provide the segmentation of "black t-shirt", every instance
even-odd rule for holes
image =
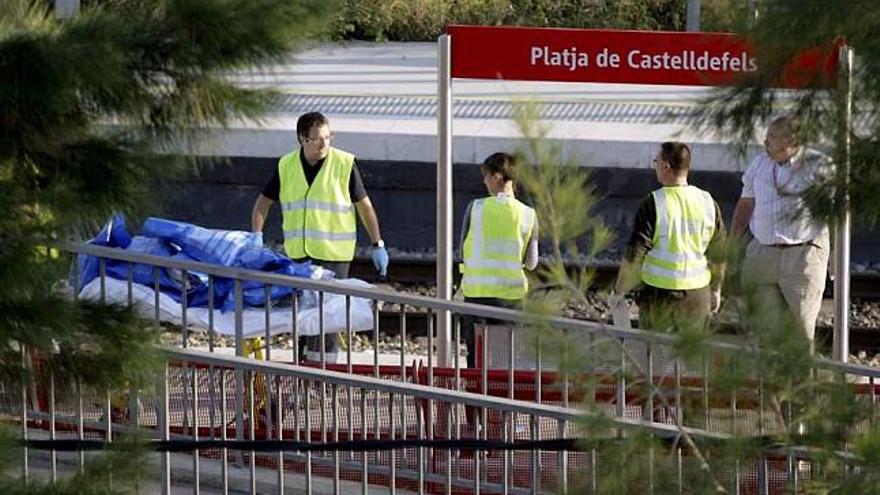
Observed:
[[[649,194],[643,201],[636,215],[633,231],[627,244],[624,257],[628,261],[640,262],[643,258],[653,247],[653,238],[657,215],[655,202],[652,194]],[[709,261],[719,263],[725,261],[724,245],[726,237],[722,215],[718,203],[713,201],[715,208],[715,231],[707,249],[706,255]]]
[[[367,195],[363,182],[355,160],[349,179],[349,192],[352,203],[356,203],[364,199]],[[264,186],[261,194],[268,199],[275,201],[279,201],[280,191],[280,178],[277,164],[273,174]],[[306,162],[302,152],[300,152],[300,160],[307,183],[310,186],[321,169],[325,160],[323,159],[317,162],[314,166],[310,165]]]

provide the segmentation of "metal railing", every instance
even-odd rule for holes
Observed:
[[[590,443],[577,450],[540,451],[526,446],[518,450],[516,443],[586,437],[580,420],[591,414],[583,409],[535,403],[309,367],[262,361],[169,347],[162,380],[154,388],[98,394],[90,390],[58,384],[51,373],[45,382],[31,384],[18,391],[4,387],[0,399],[0,412],[20,419],[24,439],[48,427],[50,440],[73,436],[78,439],[99,438],[111,443],[118,435],[137,430],[159,440],[228,440],[230,430],[247,432],[239,440],[276,441],[274,452],[235,444],[197,449],[189,455],[161,453],[159,478],[163,493],[171,493],[172,484],[188,486],[197,494],[201,488],[232,489],[254,493],[367,493],[383,485],[389,492],[435,493],[557,493],[578,486],[590,493],[602,493],[603,473],[612,469],[602,451],[624,436],[641,434],[667,440],[649,459],[674,458],[674,487],[679,493],[688,490],[686,473],[698,470],[699,461],[690,447],[679,441],[682,431],[675,426],[638,419],[611,418],[603,430],[590,429]],[[726,465],[713,464],[722,483],[730,492],[775,493],[797,488],[802,477],[810,478],[819,464],[808,447],[769,448],[757,457]],[[56,451],[49,452],[51,480],[82,468],[83,454],[72,464],[59,464]],[[481,410],[501,426],[481,435],[467,409]],[[684,431],[699,443],[726,441],[730,435],[685,427]],[[373,450],[321,449],[334,442],[373,442]],[[654,470],[648,470],[645,493],[654,493]],[[24,476],[29,476],[29,459],[37,455],[24,450]],[[129,398],[127,406],[113,405],[117,397]],[[204,470],[220,475],[213,481],[202,476]],[[420,443],[440,439],[453,441],[444,445]],[[487,441],[485,450],[473,450],[480,439]],[[297,442],[292,448],[281,448],[282,441]],[[409,445],[392,444],[409,439]],[[329,480],[320,485],[315,478]]]
[[[270,287],[288,287],[311,293],[320,306],[328,293],[345,297],[346,323],[343,335],[348,345],[341,363],[329,364],[322,344],[315,360],[319,367],[370,375],[391,377],[388,368],[380,366],[380,331],[393,330],[397,337],[397,380],[413,374],[412,355],[407,355],[408,323],[418,316],[426,326],[426,349],[435,349],[434,326],[438,314],[445,312],[453,314],[452,367],[437,368],[434,353],[426,351],[416,379],[426,384],[568,407],[573,400],[587,400],[605,408],[612,415],[671,423],[680,420],[685,425],[712,431],[729,431],[732,425],[739,424],[737,432],[769,433],[780,426],[775,418],[766,418],[760,351],[743,339],[713,339],[705,343],[706,353],[701,363],[686,362],[676,357],[676,335],[618,328],[601,323],[558,317],[544,319],[519,311],[402,293],[376,288],[351,286],[343,284],[157,257],[80,243],[69,247],[70,252],[100,257],[102,268],[105,259],[152,266],[156,290],[161,270],[175,270],[177,279],[186,281],[188,272],[206,275],[210,289],[218,278],[234,281],[235,355],[245,355],[242,284],[246,282],[265,284],[264,322],[265,358],[273,361],[272,332],[288,334],[289,362],[300,363],[298,320],[291,317],[289,329],[279,329],[271,323],[278,311],[298,313],[302,297],[295,293],[285,301],[270,301]],[[355,297],[372,301],[372,329],[363,333],[369,336],[373,350],[371,366],[357,366],[352,355],[354,333],[351,324],[351,306]],[[816,359],[815,369],[844,377],[845,381],[861,383],[862,396],[876,406],[880,369]],[[549,338],[530,329],[540,322],[560,333],[565,342],[584,351],[582,366],[575,370],[559,370],[553,361],[560,354],[544,351]],[[488,363],[473,370],[463,366],[461,337],[463,318],[480,318],[504,323],[500,326],[487,326],[485,344],[466,351],[477,353],[477,363]],[[713,395],[713,374],[721,364],[746,372],[751,380],[743,390],[730,392],[723,402]],[[380,328],[380,309],[380,305],[397,305],[396,329]],[[186,298],[180,308],[181,346],[186,348],[189,334]],[[732,419],[713,418],[713,402],[732,412]],[[334,337],[325,333],[325,311],[317,311],[320,340]],[[490,369],[491,356],[504,348],[502,369]],[[211,318],[208,323],[208,351],[215,351],[216,335]],[[132,304],[132,277],[126,279],[127,303]],[[153,319],[159,320],[159,294],[155,290]],[[645,405],[659,396],[664,404],[651,407]],[[588,390],[583,388],[583,377],[576,374],[589,375]],[[105,277],[103,267],[100,272],[102,298]],[[696,406],[692,415],[685,410],[688,403]],[[516,352],[528,347],[527,358]],[[387,312],[381,320],[389,324]]]
[[[527,367],[516,353],[517,343],[542,337],[528,332],[536,317],[522,312],[406,294],[138,254],[115,249],[80,244],[69,246],[71,252],[100,257],[100,297],[105,298],[105,260],[150,265],[157,289],[161,270],[174,270],[181,281],[191,272],[206,275],[210,287],[220,278],[234,281],[235,354],[245,355],[243,283],[265,284],[265,362],[178,350],[167,352],[178,363],[170,367],[163,389],[150,394],[126,394],[128,406],[113,406],[110,396],[83,401],[83,393],[60,409],[55,404],[56,383],[42,384],[43,395],[22,390],[19,411],[23,430],[38,419],[49,425],[50,439],[56,436],[56,425],[64,425],[82,439],[92,430],[112,439],[113,424],[156,428],[160,439],[182,434],[191,438],[282,439],[325,442],[337,439],[453,439],[520,441],[576,436],[575,418],[589,411],[609,416],[615,429],[631,428],[664,437],[683,432],[698,440],[734,434],[761,435],[789,428],[765,389],[760,369],[751,369],[760,352],[743,342],[711,341],[702,363],[686,363],[674,356],[675,336],[565,318],[549,318],[550,326],[581,346],[589,357],[578,371],[557,370],[539,344]],[[237,452],[233,462],[250,467],[249,489],[256,490],[257,467],[275,466],[278,473],[276,489],[282,491],[289,472],[301,472],[309,494],[314,474],[332,480],[336,494],[347,476],[362,485],[385,484],[394,492],[397,480],[415,491],[479,490],[508,493],[533,492],[566,486],[573,481],[570,473],[586,474],[587,485],[598,488],[597,452],[500,452],[494,455],[464,457],[450,449],[440,452],[413,447],[390,453],[278,453],[273,456]],[[373,300],[372,363],[360,366],[353,361],[350,317],[346,326],[347,350],[344,364],[328,363],[323,351],[311,366],[290,366],[273,362],[272,332],[286,333],[293,344],[289,358],[299,364],[298,318],[291,318],[289,330],[271,325],[277,310],[297,313],[301,296],[293,293],[286,307],[268,297],[272,286],[314,291],[319,303],[326,293],[342,294],[348,311],[353,297]],[[425,363],[406,364],[407,323],[418,311],[427,318],[427,349],[433,349],[433,317],[444,310],[453,314],[453,368],[437,368],[430,351],[424,357]],[[480,361],[487,364],[497,342],[503,342],[507,358],[504,369],[462,367],[460,337],[462,317],[480,317],[509,323],[485,328],[490,343],[480,346]],[[874,410],[863,426],[876,425],[878,369],[817,359],[814,372],[830,373],[857,384],[859,398]],[[751,469],[750,482],[765,494],[780,480],[778,462],[784,462],[783,486],[798,485],[797,448]],[[391,366],[379,364],[379,301],[398,305],[399,362]],[[725,361],[750,370],[748,382],[719,396],[711,373],[718,368],[713,360],[732,356],[736,359]],[[191,483],[199,487],[200,458],[228,458],[224,451],[192,456]],[[187,347],[189,307],[180,305],[181,347]],[[163,484],[171,483],[171,456],[163,453]],[[208,320],[208,351],[215,352],[216,332]],[[128,304],[135,304],[131,276],[126,281]],[[732,469],[731,486],[741,486],[740,469]],[[325,338],[323,311],[318,311],[319,336]],[[153,319],[160,320],[157,291]],[[223,479],[227,478],[227,462],[220,462]]]

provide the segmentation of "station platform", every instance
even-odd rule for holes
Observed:
[[[437,49],[435,43],[355,43],[315,45],[266,70],[231,74],[232,78],[244,87],[277,89],[282,96],[262,122],[238,122],[201,143],[197,152],[205,156],[276,157],[292,149],[297,116],[308,111],[320,111],[330,118],[336,146],[355,152],[361,159],[383,161],[436,162],[436,141]],[[725,137],[692,128],[699,100],[709,95],[712,89],[699,87],[470,80],[456,80],[452,83],[454,119],[453,161],[457,163],[479,163],[489,154],[500,149],[511,150],[522,144],[521,135],[512,118],[514,102],[535,101],[541,105],[542,122],[551,127],[547,138],[562,145],[565,158],[574,158],[580,166],[649,169],[658,142],[681,139],[694,147],[695,169],[707,171],[739,171],[747,165],[746,158],[733,154]]]

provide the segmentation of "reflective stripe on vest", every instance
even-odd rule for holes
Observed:
[[[652,240],[653,248],[646,254],[641,270],[641,278],[648,285],[664,289],[677,290],[697,289],[707,286],[712,279],[705,253],[715,232],[715,208],[713,199],[709,193],[693,186],[682,187],[664,187],[652,193],[656,209],[655,233]]]
[[[280,197],[281,202],[285,251],[289,257],[296,259],[307,257],[319,260],[334,261],[352,261],[356,243],[356,217],[349,191],[349,183],[355,156],[332,147],[312,184],[308,185],[303,170],[299,151],[290,153],[279,159]]]
[[[460,266],[463,275],[462,282],[462,292],[467,297],[487,297],[503,299],[522,299],[527,294],[528,284],[523,268],[522,260],[535,223],[535,211],[512,197],[501,198],[491,197],[475,201],[471,209],[469,227],[463,247],[464,262]]]

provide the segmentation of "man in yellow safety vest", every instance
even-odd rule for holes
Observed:
[[[285,253],[292,259],[299,262],[310,260],[315,264],[334,272],[337,278],[347,278],[350,264],[354,256],[356,244],[356,210],[372,242],[371,258],[376,269],[382,277],[386,276],[389,258],[380,233],[377,215],[365,190],[354,155],[330,146],[332,137],[328,119],[318,111],[301,115],[297,122],[297,136],[299,148],[281,157],[274,172],[255,202],[252,212],[252,232],[261,233],[271,206],[276,202],[281,202]],[[331,350],[335,349],[335,339],[327,339]]]
[[[725,232],[719,206],[708,192],[687,183],[691,159],[690,149],[684,143],[664,142],[653,161],[657,179],[663,187],[654,191],[644,199],[637,213],[635,223],[609,303],[613,312],[626,305],[624,295],[641,284],[645,285],[637,300],[640,308],[640,327],[657,330],[673,329],[682,324],[704,324],[708,316],[720,308],[724,266],[724,242]],[[627,322],[614,322],[619,325]]]

